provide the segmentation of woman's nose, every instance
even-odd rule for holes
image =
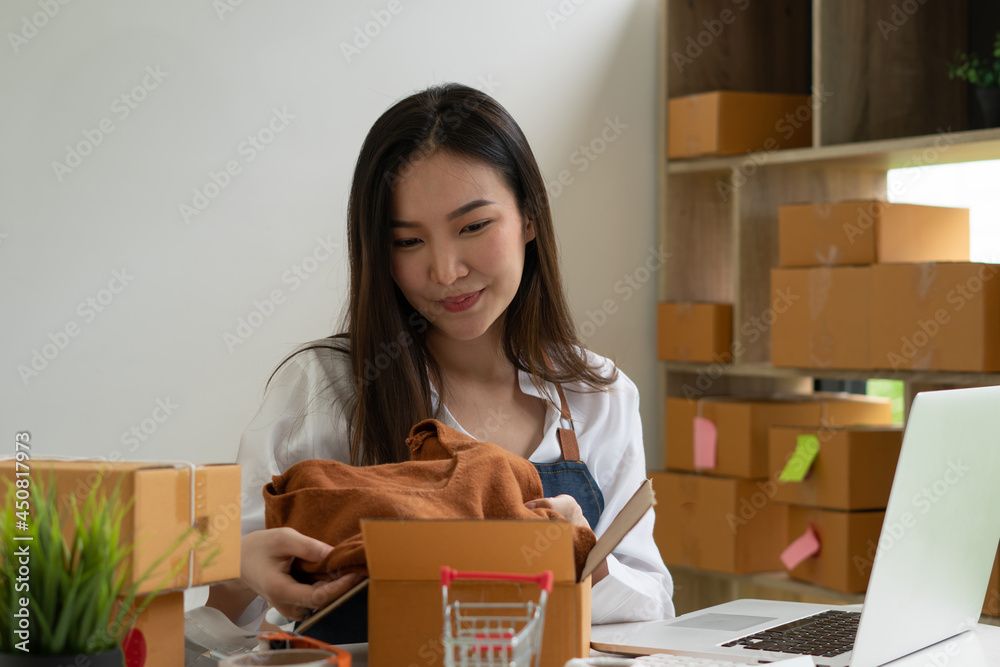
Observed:
[[[459,278],[465,275],[468,271],[456,248],[451,244],[441,244],[433,250],[431,259],[430,274],[431,280],[439,284],[448,285],[453,283]]]

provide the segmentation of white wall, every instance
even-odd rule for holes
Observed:
[[[264,383],[277,362],[298,343],[334,332],[346,294],[345,207],[354,160],[370,124],[394,101],[431,83],[453,80],[492,90],[522,125],[548,180],[572,179],[552,201],[571,304],[581,326],[611,298],[614,312],[601,327],[584,327],[589,347],[615,358],[640,387],[651,468],[662,462],[656,399],[655,328],[656,280],[641,284],[645,259],[655,244],[655,0],[400,1],[392,15],[389,2],[178,0],[167,2],[7,0],[0,5],[0,80],[4,92],[0,114],[0,437],[13,454],[15,432],[30,431],[33,455],[69,455],[208,462],[233,460],[241,432],[256,410]],[[285,299],[243,343],[228,346],[223,337],[277,289]],[[341,47],[367,28],[375,34],[373,12],[390,19],[349,62]],[[583,143],[602,149],[601,133],[614,122],[625,126],[592,162],[577,151]],[[184,216],[179,208],[206,187],[215,197],[196,215]],[[216,194],[210,176],[230,162],[238,170]],[[631,293],[620,280],[639,269],[640,290]],[[256,134],[272,141],[259,152],[243,142]],[[316,271],[297,284],[291,271],[304,263]],[[79,161],[66,151],[82,143]]]

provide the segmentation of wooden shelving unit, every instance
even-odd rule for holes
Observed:
[[[1000,384],[1000,374],[869,370],[827,370],[771,367],[769,328],[755,325],[770,308],[770,269],[777,266],[778,207],[785,204],[860,199],[887,199],[887,170],[895,168],[1000,159],[1000,129],[984,129],[966,84],[948,80],[946,64],[956,51],[990,45],[1000,20],[1000,5],[986,0],[926,0],[910,13],[894,14],[895,0],[764,0],[755,3],[735,0],[661,0],[658,165],[658,209],[660,244],[671,255],[660,274],[659,299],[733,303],[733,342],[741,352],[728,364],[661,363],[660,406],[667,396],[683,396],[694,387],[698,396],[797,392],[810,389],[813,378],[856,380],[881,377],[905,381],[908,404],[915,392],[938,388]],[[813,147],[741,155],[672,161],[667,158],[668,98],[720,89],[813,95],[812,131]],[[718,594],[742,593],[749,578],[682,571],[689,590],[714,591],[684,601],[698,607],[718,602]],[[700,35],[713,24],[718,34]],[[717,24],[726,14],[735,20]]]
[[[805,94],[824,100],[812,112],[813,147],[722,157],[668,161],[665,130],[659,135],[659,228],[661,243],[671,256],[660,276],[660,299],[733,303],[733,341],[740,353],[726,366],[665,363],[662,397],[683,394],[684,387],[710,371],[714,379],[701,395],[798,390],[813,376],[834,379],[895,378],[906,382],[910,395],[923,389],[1000,383],[1000,374],[907,372],[860,369],[856,371],[772,368],[768,326],[756,324],[770,308],[770,270],[777,265],[777,209],[787,203],[852,199],[886,199],[888,169],[1000,158],[1000,129],[968,129],[978,121],[969,106],[966,85],[946,79],[946,64],[956,51],[989,43],[992,25],[1000,25],[1000,8],[984,0],[928,0],[911,13],[894,13],[901,5],[890,0],[812,0],[768,0],[754,4],[727,0],[661,0],[660,128],[667,128],[667,102],[670,97],[721,89]],[[686,48],[714,23],[717,33],[694,59]]]

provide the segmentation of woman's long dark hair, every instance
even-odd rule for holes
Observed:
[[[540,391],[544,382],[580,382],[594,390],[605,390],[617,377],[616,369],[608,378],[589,365],[579,342],[563,290],[550,209],[543,179],[525,136],[510,114],[490,96],[467,86],[452,83],[435,86],[405,98],[386,111],[370,129],[357,160],[348,206],[348,231],[350,266],[350,298],[341,333],[303,348],[332,347],[348,354],[356,391],[345,408],[351,431],[351,463],[363,465],[403,461],[410,457],[404,441],[414,423],[434,416],[429,379],[440,380],[438,368],[426,345],[427,320],[408,303],[390,275],[390,215],[393,187],[418,161],[440,150],[494,167],[514,195],[523,218],[534,222],[536,238],[527,244],[521,283],[503,318],[503,353],[514,367],[529,374]],[[545,353],[551,358],[552,368],[546,364]]]

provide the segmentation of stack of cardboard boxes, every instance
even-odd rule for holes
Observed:
[[[969,210],[876,201],[853,201],[836,203],[783,206],[779,208],[779,268],[771,270],[771,293],[791,293],[801,297],[773,323],[771,339],[771,359],[774,366],[817,368],[959,371],[979,372],[1000,371],[1000,280],[994,280],[1000,266],[969,262]]]
[[[773,427],[769,435],[769,468],[780,471],[775,500],[788,505],[788,545],[781,559],[792,577],[845,593],[863,593],[867,588],[902,441],[902,428],[885,426],[836,428]]]
[[[695,400],[668,397],[666,404],[666,471],[652,474],[657,501],[656,541],[666,564],[737,574],[783,569],[780,557],[794,531],[789,521],[798,521],[789,504],[778,501],[779,476],[785,465],[775,468],[770,459],[769,438],[772,427],[791,425],[818,431],[858,424],[888,425],[891,421],[891,406],[887,400],[841,394],[818,394],[779,398],[712,397]]]

